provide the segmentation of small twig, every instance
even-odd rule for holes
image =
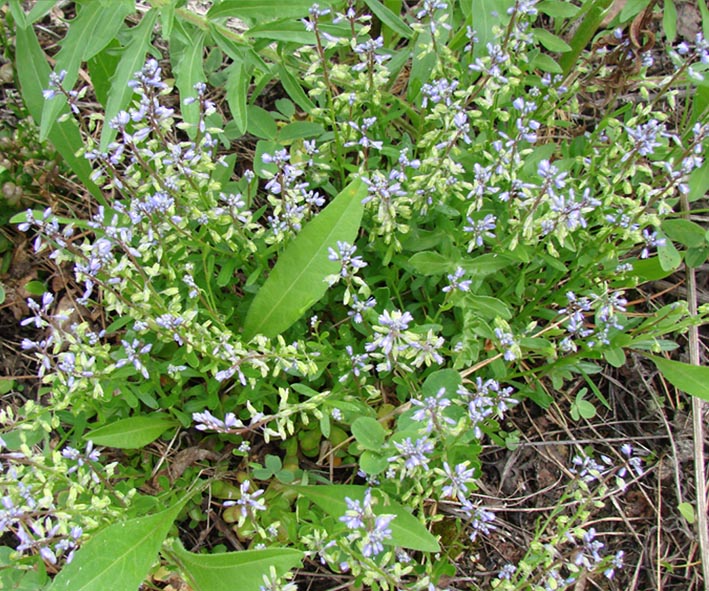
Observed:
[[[697,523],[700,561],[701,560],[705,591],[709,591],[709,530],[707,520],[707,490],[705,470],[703,400],[693,395],[692,400],[695,481],[696,493]],[[689,315],[697,316],[697,292],[695,270],[690,267],[686,267],[687,283],[687,298]],[[698,328],[695,324],[689,327],[688,335],[689,341],[689,356],[691,365],[701,366]],[[688,219],[690,214],[690,206],[686,194],[681,195],[681,205],[683,216]]]

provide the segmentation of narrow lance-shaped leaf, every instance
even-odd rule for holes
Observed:
[[[133,93],[133,89],[127,85],[135,73],[141,70],[145,60],[145,56],[150,47],[151,38],[158,13],[157,9],[152,9],[144,15],[139,24],[131,32],[131,38],[122,55],[119,63],[111,80],[111,90],[106,104],[105,119],[107,123],[113,120],[120,111],[126,109],[130,103]],[[109,125],[104,125],[101,137],[101,150],[105,151],[116,135],[116,130]]]
[[[669,382],[680,390],[704,400],[709,400],[709,367],[692,365],[680,362],[665,359],[661,357],[653,356],[648,356],[660,372]]]
[[[197,132],[196,126],[199,119],[199,105],[196,100],[190,104],[185,103],[185,99],[197,97],[197,92],[194,87],[198,82],[204,82],[205,78],[203,67],[203,46],[206,32],[194,30],[187,46],[183,47],[183,52],[175,70],[175,79],[180,95],[180,103],[183,120],[191,126],[186,130],[192,138]]]
[[[412,29],[402,20],[400,16],[391,11],[388,7],[384,5],[378,0],[365,0],[365,3],[376,17],[384,24],[404,38],[408,38],[412,37],[413,33]]]
[[[234,17],[251,21],[255,23],[262,23],[285,18],[299,18],[307,16],[309,11],[313,4],[312,0],[290,0],[286,3],[281,0],[223,0],[222,2],[214,5],[209,11],[207,15],[209,19],[213,19],[225,17]],[[319,1],[320,6],[331,4],[329,0]]]
[[[45,103],[42,93],[49,77],[50,68],[32,27],[16,28],[16,55],[18,74],[23,99],[28,110],[35,122],[39,122],[42,115],[42,110]],[[87,160],[80,156],[75,155],[83,148],[83,142],[76,121],[69,119],[55,124],[50,131],[49,139],[67,164],[92,194],[101,203],[105,202],[101,191],[91,179],[91,168]]]
[[[246,131],[248,121],[247,116],[247,93],[249,85],[250,75],[247,69],[242,61],[236,61],[230,68],[229,74],[226,83],[226,98],[233,118],[239,132],[242,136]]]
[[[302,316],[306,310],[321,298],[327,290],[326,276],[337,271],[338,263],[328,260],[328,248],[335,248],[338,241],[353,243],[359,228],[363,211],[362,200],[366,194],[366,186],[361,180],[356,180],[346,187],[329,205],[304,227],[300,233],[286,248],[279,258],[270,275],[255,297],[247,314],[244,325],[244,335],[248,340],[259,333],[271,337],[283,332]]]
[[[375,514],[392,514],[396,516],[390,525],[392,533],[391,544],[400,547],[428,552],[440,552],[440,547],[435,537],[425,528],[423,524],[400,504],[390,500],[378,491],[374,490],[372,496],[376,502],[373,508]],[[345,497],[362,502],[367,487],[355,485],[327,485],[323,486],[296,486],[292,488],[307,498],[331,516],[338,518],[344,515],[347,508]]]
[[[81,9],[77,17],[72,21],[66,36],[62,42],[62,48],[57,55],[55,67],[56,72],[67,71],[62,85],[67,91],[74,88],[82,61],[89,59],[99,52],[115,37],[125,18],[132,10],[131,1],[122,0],[108,5],[100,2],[81,3]],[[42,112],[40,128],[40,139],[48,139],[50,130],[55,124],[67,100],[63,96],[59,95],[52,100],[46,102]],[[41,83],[46,87],[48,83],[48,77]]]
[[[77,551],[72,561],[63,568],[50,586],[49,591],[104,591],[111,589],[131,591],[138,589],[148,573],[173,522],[184,503],[179,504],[159,513],[145,517],[132,519],[106,527],[91,538]]]
[[[213,554],[198,554],[186,551],[178,541],[172,546],[172,554],[187,577],[195,591],[222,591],[227,587],[247,591],[258,591],[264,584],[264,575],[270,574],[271,567],[275,568],[277,576],[281,576],[290,570],[300,565],[304,556],[304,552],[286,548],[273,548]],[[230,580],[233,585],[227,584]]]

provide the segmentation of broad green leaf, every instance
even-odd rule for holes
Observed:
[[[311,112],[316,107],[310,99],[303,89],[299,82],[290,72],[287,68],[280,64],[276,65],[276,73],[287,94],[302,109],[307,113]]]
[[[662,269],[666,271],[671,271],[677,269],[680,265],[682,261],[681,255],[671,241],[667,240],[664,244],[657,247],[658,257]]]
[[[555,35],[545,29],[535,28],[533,31],[534,38],[544,47],[549,51],[562,53],[570,51],[571,47],[562,39]]]
[[[38,124],[41,119],[43,107],[45,103],[42,93],[46,86],[49,77],[50,69],[33,29],[29,27],[16,29],[16,56],[18,76],[24,102],[31,116]],[[84,185],[100,203],[105,203],[101,190],[90,178],[92,170],[88,161],[77,154],[84,146],[78,126],[73,119],[68,119],[54,125],[50,131],[49,139],[65,162]]]
[[[407,39],[413,37],[413,31],[401,18],[401,17],[393,12],[378,0],[364,0],[366,4],[375,16],[385,25],[398,34]]]
[[[74,88],[82,61],[88,60],[102,50],[117,34],[126,16],[134,10],[134,4],[129,0],[119,0],[106,5],[101,2],[81,3],[78,15],[72,22],[66,35],[61,43],[62,47],[56,56],[55,72],[67,71],[62,85],[67,91]],[[46,102],[42,112],[40,128],[40,139],[48,139],[50,130],[54,126],[66,103],[66,99],[60,95]],[[49,76],[41,83],[47,88]]]
[[[390,525],[392,532],[391,544],[397,546],[427,552],[440,552],[440,547],[435,537],[426,529],[422,523],[398,503],[390,500],[380,491],[372,489],[373,508],[374,514],[393,514],[397,516]],[[338,518],[344,515],[347,508],[345,497],[362,502],[366,491],[368,487],[355,485],[327,485],[323,486],[297,486],[293,487],[296,491],[307,498],[331,516]]]
[[[359,466],[366,474],[371,475],[379,474],[387,469],[389,465],[387,458],[370,450],[365,450],[359,458]]]
[[[436,396],[440,389],[444,388],[447,395],[450,396],[454,395],[462,384],[462,380],[459,372],[451,369],[443,369],[434,372],[427,377],[422,386],[422,397],[432,397]]]
[[[408,261],[416,273],[426,275],[441,275],[447,273],[452,273],[455,269],[455,263],[440,253],[433,251],[424,251],[414,254]]]
[[[666,219],[662,221],[661,228],[663,232],[666,236],[674,241],[689,247],[698,247],[706,244],[705,229],[696,223],[686,219]]]
[[[112,121],[120,111],[128,108],[134,91],[128,84],[136,72],[140,71],[144,64],[146,53],[149,49],[152,35],[158,13],[157,9],[152,9],[144,14],[139,24],[130,31],[130,40],[124,50],[119,63],[111,80],[111,87],[106,105],[105,114],[106,123]],[[116,135],[116,130],[109,125],[104,125],[101,133],[100,150],[105,151]]]
[[[648,357],[667,380],[681,391],[705,400],[709,400],[709,367],[703,366],[697,366],[670,360],[660,357],[648,355]]]
[[[560,60],[560,65],[565,75],[569,73],[576,63],[580,54],[584,50],[595,34],[603,21],[607,10],[614,0],[589,0],[587,5],[588,9],[574,35],[570,41],[571,51],[565,53]]]
[[[702,265],[709,257],[709,246],[702,246],[704,247],[690,248],[684,253],[684,260],[686,265],[691,268],[696,268]]]
[[[623,366],[626,362],[626,356],[624,350],[620,347],[604,350],[604,357],[607,362],[614,367],[618,368]]]
[[[72,561],[61,570],[50,587],[48,591],[105,591],[109,589],[132,591],[139,588],[157,557],[161,546],[169,530],[182,507],[182,502],[170,508],[150,516],[132,519],[106,527],[84,543],[76,553]]]
[[[476,35],[478,39],[473,48],[473,53],[474,57],[481,57],[488,54],[487,43],[495,44],[500,42],[500,36],[494,31],[495,26],[502,28],[506,27],[510,17],[507,13],[507,10],[514,5],[514,0],[463,0],[468,2],[471,6],[469,13],[472,18],[472,29],[476,30]]]
[[[463,306],[473,311],[480,316],[487,319],[492,320],[498,317],[508,320],[512,318],[512,314],[510,310],[504,302],[496,298],[488,296],[483,296],[471,294],[466,294],[465,298],[461,301]]]
[[[351,183],[322,211],[303,228],[282,253],[266,281],[257,294],[247,314],[244,325],[244,336],[248,340],[257,334],[273,337],[287,329],[327,292],[326,276],[337,271],[338,263],[328,260],[328,248],[335,248],[338,241],[353,243],[359,229],[363,211],[362,199],[366,196],[366,185],[359,179]]]
[[[234,17],[258,23],[262,23],[287,18],[299,18],[308,16],[309,10],[314,3],[310,0],[290,0],[286,2],[279,0],[223,0],[222,2],[213,6],[206,15],[210,19],[229,17]],[[322,8],[332,3],[327,0],[319,2]]]
[[[275,568],[277,576],[282,576],[292,569],[301,565],[305,553],[291,548],[275,548],[211,554],[198,554],[187,551],[177,540],[172,547],[172,552],[182,570],[189,580],[191,588],[195,591],[225,591],[229,589],[237,589],[241,591],[258,591],[264,584],[263,576],[269,574],[271,567]]]
[[[251,76],[244,64],[242,60],[234,62],[229,69],[229,74],[225,85],[227,102],[238,131],[242,135],[246,132],[248,119],[247,112],[247,94]]]
[[[187,45],[183,49],[175,70],[175,83],[179,90],[180,100],[180,107],[183,120],[191,126],[186,130],[190,137],[196,136],[200,108],[197,100],[189,104],[185,104],[185,99],[197,97],[197,92],[194,88],[195,84],[206,81],[203,69],[203,48],[206,32],[192,29],[190,32],[191,36]]]
[[[371,417],[359,417],[352,423],[351,427],[352,433],[357,441],[363,448],[375,451],[380,451],[385,441],[386,432],[383,426],[375,419]]]
[[[83,438],[93,441],[96,445],[125,449],[131,449],[140,448],[154,441],[166,431],[175,425],[175,421],[171,418],[162,414],[155,414],[146,416],[137,416],[116,421],[93,430],[87,433]]]
[[[663,5],[663,17],[662,21],[663,25],[663,30],[668,43],[672,44],[675,41],[677,33],[677,10],[675,4],[675,0],[664,0]]]
[[[253,105],[249,105],[246,110],[247,114],[248,132],[257,137],[268,140],[272,140],[276,137],[278,130],[277,126],[272,116],[263,108]]]
[[[678,509],[681,514],[689,524],[694,524],[696,520],[696,516],[695,512],[694,507],[691,503],[687,502],[682,502],[678,505]]]

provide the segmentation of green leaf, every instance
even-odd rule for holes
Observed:
[[[120,60],[120,55],[117,54],[117,49],[121,47],[117,40],[113,40],[106,48],[88,61],[88,67],[93,89],[99,102],[105,107],[109,94],[112,89],[111,82],[112,77]]]
[[[32,27],[16,29],[16,55],[18,75],[23,99],[31,116],[38,124],[41,119],[43,107],[45,103],[42,93],[45,88],[49,77],[50,69]],[[66,163],[96,199],[100,203],[105,203],[102,192],[90,177],[92,170],[88,161],[77,154],[84,146],[78,126],[72,118],[55,124],[49,132],[49,139]]]
[[[408,261],[416,273],[424,275],[440,275],[448,273],[452,273],[455,269],[455,264],[447,257],[435,251],[424,251],[414,254]]]
[[[387,7],[377,0],[365,0],[365,3],[376,17],[385,25],[398,34],[407,39],[413,37],[413,31],[401,18],[401,17],[393,12]]]
[[[591,0],[587,3],[588,9],[581,23],[578,27],[573,37],[570,41],[571,51],[565,53],[560,60],[560,65],[564,75],[568,74],[577,62],[579,56],[591,40],[602,23],[607,10],[614,0]]]
[[[386,432],[383,426],[375,419],[371,417],[359,417],[352,423],[351,427],[352,433],[357,441],[363,448],[375,451],[381,450],[385,440]]]
[[[20,0],[10,0],[9,6],[11,14],[15,22],[16,27],[20,29],[25,29],[32,23],[28,23],[27,17],[19,1]]]
[[[229,74],[225,85],[227,102],[238,131],[241,136],[246,132],[248,124],[247,105],[247,95],[249,84],[251,78],[250,74],[242,61],[235,61],[229,69]]]
[[[278,132],[277,126],[273,118],[268,111],[260,107],[253,105],[249,105],[246,110],[247,114],[247,126],[248,132],[257,137],[268,140],[274,140]]]
[[[705,231],[701,226],[687,219],[666,219],[662,221],[661,228],[664,234],[672,240],[688,247],[699,247],[706,244]]]
[[[206,15],[210,19],[229,17],[234,17],[258,23],[263,23],[288,18],[297,18],[306,17],[313,3],[309,0],[290,0],[286,2],[279,0],[223,0],[222,2],[213,6]],[[318,2],[322,8],[332,3],[328,0]]]
[[[106,527],[84,543],[76,553],[73,560],[62,569],[51,584],[49,591],[104,591],[108,589],[135,590],[141,585],[157,557],[161,546],[167,534],[184,503],[182,502],[166,510],[150,516],[132,519]]]
[[[303,23],[299,21],[289,20],[282,20],[280,21],[270,22],[250,28],[245,34],[248,37],[268,39],[279,41],[295,43],[302,45],[315,45],[316,41],[315,33],[305,29]]]
[[[690,188],[690,191],[688,195],[688,201],[693,202],[704,197],[709,189],[709,159],[699,168],[694,170],[690,175],[688,183]]]
[[[675,0],[664,0],[663,7],[663,18],[662,20],[664,33],[668,43],[672,44],[675,41],[677,33],[677,10],[675,4]]]
[[[546,54],[539,53],[530,61],[530,66],[533,68],[539,69],[545,72],[548,72],[556,74],[562,74],[562,68],[553,58]]]
[[[77,16],[72,22],[66,35],[61,43],[62,47],[56,56],[55,72],[67,71],[62,85],[67,91],[74,88],[82,61],[90,59],[104,48],[115,37],[125,18],[134,8],[129,0],[122,0],[105,5],[101,2],[79,3],[81,8]],[[50,130],[54,126],[66,103],[66,99],[59,95],[53,99],[46,101],[42,113],[40,127],[40,140],[48,139]],[[42,83],[45,87],[48,85],[49,75]]]
[[[564,0],[544,0],[536,5],[537,10],[556,19],[572,18],[576,16],[581,8]]]
[[[696,268],[702,265],[709,257],[709,246],[702,246],[704,247],[693,248],[689,248],[684,255],[685,264],[691,268]]]
[[[27,21],[29,24],[33,24],[42,18],[51,11],[52,8],[57,4],[57,0],[37,0],[35,4],[30,11],[27,16]]]
[[[92,441],[98,445],[123,449],[134,449],[143,447],[154,441],[170,428],[175,426],[175,421],[171,418],[162,414],[154,414],[146,416],[137,416],[116,421],[93,430],[87,433],[84,438]]]
[[[365,450],[359,458],[359,466],[366,474],[371,475],[379,474],[387,469],[389,465],[387,458],[370,450]]]
[[[409,75],[409,82],[407,90],[407,100],[412,103],[415,100],[424,84],[428,83],[435,67],[437,63],[437,57],[435,52],[431,50],[432,39],[430,31],[426,30],[420,34],[415,41],[412,57],[411,69]]]
[[[507,26],[510,17],[507,13],[507,10],[514,5],[514,0],[465,0],[470,6],[468,12],[472,18],[472,27],[476,32],[478,42],[474,44],[473,53],[474,57],[481,57],[487,54],[487,44],[492,43],[499,42],[498,34],[494,30],[495,27],[503,28]]]
[[[328,260],[328,248],[335,248],[338,241],[353,243],[359,229],[363,211],[362,199],[366,196],[367,186],[358,179],[349,185],[322,211],[303,228],[282,253],[268,278],[257,294],[247,314],[244,325],[244,336],[248,340],[259,333],[272,338],[287,329],[327,292],[326,276],[337,271],[338,263]]]
[[[550,51],[562,53],[570,51],[571,47],[562,39],[555,35],[545,29],[535,28],[533,31],[534,38],[544,47]]]
[[[447,395],[454,395],[462,384],[460,373],[452,369],[442,369],[434,372],[427,377],[422,386],[422,397],[435,397],[440,389],[444,388]]]
[[[651,0],[626,0],[620,13],[619,18],[621,23],[628,21],[637,15],[648,6]]]
[[[661,266],[664,271],[671,271],[677,269],[680,265],[682,261],[681,255],[671,241],[667,240],[664,245],[657,246],[658,258]]]
[[[24,288],[27,293],[31,295],[40,296],[44,294],[47,291],[45,285],[40,281],[31,281],[25,284]]]
[[[513,263],[514,259],[508,255],[504,255],[491,253],[487,253],[474,258],[461,261],[460,266],[470,275],[477,278],[483,277],[497,272]]]
[[[297,139],[321,136],[324,132],[324,128],[319,124],[306,121],[296,121],[283,127],[278,134],[278,140],[281,142],[289,142]]]
[[[625,353],[622,347],[618,347],[614,348],[605,350],[603,354],[606,361],[611,365],[616,368],[622,367],[626,363],[626,358]]]
[[[680,513],[689,524],[694,524],[696,520],[696,516],[695,512],[694,507],[691,503],[686,502],[682,502],[678,504],[678,509]]]
[[[316,107],[307,95],[298,81],[285,66],[278,64],[276,67],[276,73],[288,96],[305,112],[309,113]]]
[[[373,510],[376,515],[383,514],[393,514],[397,516],[390,524],[392,532],[391,544],[405,548],[427,552],[440,552],[440,547],[435,537],[426,529],[422,523],[397,502],[389,500],[380,490],[372,490]],[[345,514],[347,507],[345,497],[362,502],[366,491],[368,487],[355,485],[327,485],[323,486],[297,486],[293,487],[296,491],[310,500],[327,513],[337,519]]]
[[[663,358],[649,355],[648,357],[667,380],[681,391],[705,400],[709,400],[709,367],[692,365]]]
[[[257,591],[264,583],[263,576],[269,574],[271,567],[275,568],[277,576],[282,576],[292,569],[301,565],[305,553],[289,548],[272,548],[211,554],[198,554],[186,551],[178,540],[172,546],[172,553],[195,591],[222,591],[228,588],[237,588],[241,591]]]
[[[512,319],[512,314],[510,310],[504,302],[496,298],[488,296],[482,296],[471,294],[466,294],[465,298],[462,300],[462,304],[465,308],[470,310],[482,317],[493,321],[497,317],[507,320]]]
[[[123,52],[111,80],[111,86],[105,110],[105,122],[111,122],[121,110],[125,110],[130,104],[134,91],[128,84],[136,72],[141,70],[145,61],[145,56],[150,47],[150,42],[157,17],[159,13],[154,8],[144,14],[139,24],[130,31],[130,39]],[[117,130],[108,125],[103,125],[100,143],[100,151],[105,151],[110,143],[115,139]]]
[[[196,135],[199,118],[200,108],[197,100],[189,104],[185,104],[185,99],[197,97],[197,92],[194,88],[195,84],[206,81],[203,69],[203,49],[206,31],[190,31],[191,37],[187,45],[183,50],[176,67],[173,65],[175,73],[175,83],[179,90],[181,112],[184,121],[190,125],[186,132],[192,137]]]

